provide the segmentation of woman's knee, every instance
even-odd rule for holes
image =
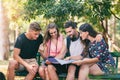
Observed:
[[[46,69],[42,66],[40,66],[39,69],[39,73],[40,75],[44,74],[45,70]]]
[[[48,71],[51,71],[56,70],[54,66],[52,65],[48,65],[47,68]]]
[[[94,64],[94,65],[90,67],[89,73],[93,75],[100,75],[105,73],[101,70],[97,64]]]
[[[75,73],[76,69],[76,66],[74,65],[70,65],[68,69],[68,73]]]

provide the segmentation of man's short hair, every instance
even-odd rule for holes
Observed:
[[[29,29],[36,31],[40,31],[41,29],[39,23],[35,22],[32,22],[29,27]]]
[[[64,24],[64,28],[67,28],[72,27],[73,29],[77,28],[77,23],[72,21],[69,21]]]

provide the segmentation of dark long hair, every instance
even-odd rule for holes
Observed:
[[[90,24],[86,23],[82,24],[79,28],[79,31],[86,32],[86,31],[89,32],[89,35],[95,38],[98,33],[96,32]],[[90,41],[87,39],[83,40],[82,41],[85,46],[84,51],[83,49],[83,54],[85,58],[88,53],[89,53],[88,50]]]
[[[46,42],[49,42],[47,41],[51,39],[51,34],[50,36],[49,30],[55,28],[57,31],[57,39],[60,35],[59,30],[57,25],[55,23],[52,23],[48,24],[45,34],[43,44],[46,44]]]
[[[86,32],[89,32],[89,35],[95,38],[98,33],[96,32],[90,24],[86,23],[84,24],[82,24],[79,28],[80,31],[84,32],[88,31]]]

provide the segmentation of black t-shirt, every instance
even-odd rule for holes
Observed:
[[[39,45],[43,42],[43,38],[41,34],[39,36],[37,39],[38,40],[29,40],[25,35],[25,33],[24,33],[20,35],[17,39],[14,47],[17,48],[21,49],[20,50],[20,57],[24,59],[25,59],[35,58],[36,56],[37,51],[38,53]]]

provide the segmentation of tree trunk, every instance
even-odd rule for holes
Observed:
[[[100,23],[103,29],[103,36],[106,42],[108,43],[107,34],[106,26],[105,25],[103,20],[102,19]]]
[[[1,37],[0,42],[0,60],[7,60],[8,59],[9,49],[9,43],[8,30],[8,23],[7,18],[5,14],[6,13],[3,6],[2,1],[0,1],[0,39]]]

